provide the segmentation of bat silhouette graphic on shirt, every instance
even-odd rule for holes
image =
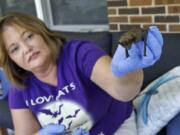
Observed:
[[[62,117],[58,120],[58,124],[61,124],[63,122],[64,118]]]
[[[41,109],[39,112],[43,113],[47,115],[51,115],[53,117],[51,118],[56,118],[57,116],[61,114],[61,109],[63,105],[62,103],[59,107],[59,110],[53,113],[51,110],[47,109]]]
[[[68,125],[67,130],[70,130],[70,128],[72,124],[73,121],[70,121]]]
[[[70,115],[66,116],[66,119],[73,118],[75,118],[80,110],[81,109],[77,109],[77,111],[76,109],[74,115]]]

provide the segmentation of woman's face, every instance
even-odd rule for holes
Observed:
[[[9,55],[9,56],[17,65],[26,70],[32,72],[36,72],[40,70],[46,66],[48,66],[50,57],[50,51],[46,43],[40,35],[33,33],[19,26],[15,25],[11,25],[9,26],[5,26],[4,29],[3,33],[3,37],[5,44],[5,46]]]

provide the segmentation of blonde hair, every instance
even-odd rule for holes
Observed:
[[[9,80],[16,86],[21,87],[25,87],[24,81],[26,78],[28,74],[28,71],[26,71],[13,62],[8,55],[8,53],[5,47],[5,45],[2,34],[3,34],[3,28],[6,26],[14,25],[14,24],[26,29],[27,30],[37,34],[41,35],[44,40],[47,44],[47,45],[51,52],[51,56],[53,61],[56,62],[59,55],[59,53],[65,41],[65,39],[56,32],[51,30],[39,19],[31,15],[23,13],[17,12],[12,12],[0,18],[0,65],[4,70],[6,73]]]

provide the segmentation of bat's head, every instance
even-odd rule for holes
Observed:
[[[126,32],[120,37],[119,42],[123,47],[127,49],[131,48],[132,43],[138,42],[147,38],[145,38],[147,35],[148,29],[140,28],[133,28]]]

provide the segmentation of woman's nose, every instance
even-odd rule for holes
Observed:
[[[24,54],[27,54],[32,51],[32,46],[25,44],[23,46],[23,50]]]

